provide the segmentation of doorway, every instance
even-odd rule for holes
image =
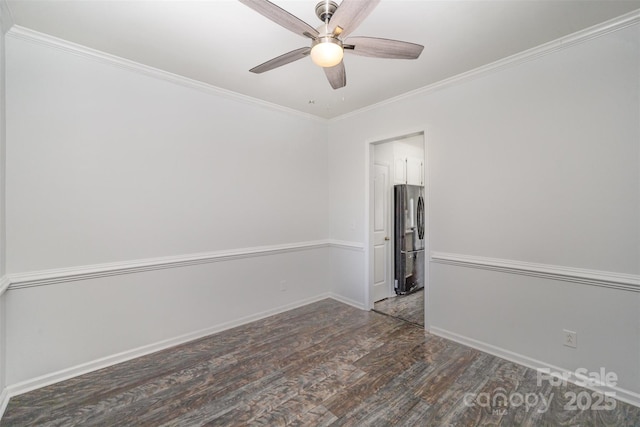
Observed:
[[[374,311],[407,321],[425,327],[424,317],[425,307],[425,297],[424,287],[409,294],[403,295],[398,295],[374,302]]]
[[[429,273],[427,269],[428,239],[428,203],[425,207],[424,251],[417,269],[424,272],[424,279],[421,287],[413,289],[409,292],[402,292],[402,286],[398,287],[394,250],[395,240],[394,186],[399,184],[420,187],[426,203],[428,199],[427,167],[424,132],[418,132],[399,137],[375,142],[369,144],[369,257],[369,283],[370,307],[375,311],[426,327],[426,316],[428,301],[425,297],[428,293],[428,279]]]

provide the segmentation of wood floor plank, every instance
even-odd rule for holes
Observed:
[[[319,333],[316,338],[310,337],[300,337],[294,334],[279,338],[277,349],[272,348],[271,339],[265,339],[264,343],[247,348],[243,346],[241,351],[236,351],[232,348],[227,348],[238,360],[228,371],[221,375],[211,376],[195,384],[189,384],[181,390],[174,390],[170,398],[177,402],[195,402],[196,406],[203,394],[208,398],[230,392],[243,385],[259,379],[267,372],[277,369],[283,358],[297,351],[307,352],[310,347],[315,347],[316,342],[323,339],[327,336],[332,336],[330,330],[334,328],[331,324],[321,329],[317,324]],[[135,414],[138,419],[150,422],[158,421],[164,419],[170,419],[185,409],[185,405],[171,405],[165,406],[162,401],[156,401]],[[174,409],[173,406],[182,406]]]
[[[405,295],[394,296],[374,303],[374,310],[377,312],[408,321],[419,325],[424,326],[425,293],[423,288],[421,290]]]
[[[242,358],[239,354],[234,353],[239,359],[236,367],[228,372],[226,376],[210,377],[207,383],[190,388],[182,393],[172,395],[172,399],[180,401],[190,395],[188,401],[195,399],[201,394],[206,394],[210,397],[219,394],[229,392],[230,388],[258,379],[267,371],[281,368],[283,358],[286,359],[288,353],[295,353],[296,346],[301,346],[303,350],[311,354],[316,354],[308,347],[330,348],[334,351],[341,346],[315,346],[313,340],[288,339],[280,341],[279,349],[266,353],[258,351]],[[292,362],[288,368],[292,370],[297,366],[304,366],[299,357]],[[169,407],[167,411],[173,414],[164,414],[168,419],[177,412]],[[146,421],[146,415],[140,411],[137,416]],[[319,334],[317,340],[324,339],[325,334]],[[344,349],[352,351],[350,346]],[[160,419],[160,414],[156,414],[156,418]],[[150,407],[155,412],[156,408]]]
[[[409,379],[415,377],[424,368],[419,364],[414,364],[407,369],[401,372],[376,392],[366,397],[362,402],[340,418],[336,425],[353,427],[378,423],[389,425],[393,425],[405,414],[411,411],[412,408],[422,400],[404,385]]]
[[[361,310],[328,299],[264,319],[11,398],[0,426],[218,426],[363,426],[518,425],[525,426],[554,425],[640,426],[640,408],[617,401],[614,410],[574,410],[569,407],[571,393],[586,393],[585,389],[573,385],[553,386],[547,382],[538,385],[536,371],[427,333],[416,325],[391,317]],[[505,395],[540,396],[529,408],[512,402],[469,405],[468,394],[496,397],[499,392]]]
[[[279,420],[284,420],[288,423],[293,422],[305,416],[306,412],[310,411],[319,406],[322,401],[365,375],[365,373],[354,366],[337,360],[327,362],[329,368],[328,375],[320,380],[302,388],[299,393],[290,399],[285,401],[279,406],[264,414],[255,420],[250,424],[271,425],[279,423]]]
[[[20,405],[21,396],[17,396],[12,400],[18,404],[10,409],[18,411],[25,407],[31,416],[24,419],[25,423],[32,423],[54,410],[72,406],[88,405],[108,395],[115,394],[149,381],[157,376],[208,360],[213,356],[227,353],[231,347],[236,352],[248,351],[255,342],[265,346],[272,342],[278,342],[284,337],[293,336],[311,325],[320,328],[324,326],[330,327],[335,321],[349,315],[328,300],[318,302],[318,307],[312,308],[307,306],[273,316],[258,324],[245,325],[163,351],[131,360],[124,364],[120,364],[46,387],[29,393],[29,406]],[[41,414],[34,418],[33,413]],[[137,373],[131,376],[132,371]]]
[[[122,421],[133,422],[137,421],[138,415],[142,408],[148,407],[149,402],[162,402],[173,395],[176,389],[190,387],[196,382],[230,368],[236,361],[235,356],[225,355],[214,359],[206,363],[202,363],[168,375],[157,377],[141,385],[119,393],[115,393],[92,404],[87,404],[68,416],[68,420],[62,419],[64,425],[65,421],[78,423],[84,425],[108,425],[109,419],[113,411],[117,412],[117,419]]]
[[[299,419],[294,421],[289,425],[294,426],[309,426],[326,427],[330,426],[336,422],[337,417],[329,411],[323,406],[319,406],[306,413]]]
[[[431,411],[432,407],[429,404],[422,400],[419,400],[410,410],[399,418],[395,424],[396,425],[406,427],[423,427],[427,425],[428,415]]]

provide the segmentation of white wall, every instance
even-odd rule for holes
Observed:
[[[11,290],[7,294],[8,343],[7,382],[21,390],[47,381],[29,381],[48,374],[55,381],[120,360],[119,353],[124,353],[126,358],[208,334],[322,297],[328,294],[328,248],[313,250],[239,259],[180,268],[174,268],[61,283],[54,285]],[[279,290],[282,279],[287,283],[286,293]]]
[[[225,249],[305,241],[327,237],[326,128],[323,122],[247,105],[130,72],[10,37],[8,41],[8,148],[7,192],[8,244],[7,268],[9,273]]]
[[[0,288],[3,288],[2,280],[6,272],[5,264],[6,256],[5,201],[6,140],[6,120],[5,49],[5,35],[11,25],[11,18],[7,7],[5,1],[0,1]],[[5,375],[5,363],[6,349],[5,340],[6,336],[5,331],[5,297],[4,290],[0,290],[0,391],[4,396],[4,389],[6,384]],[[2,399],[0,399],[0,409],[3,404]]]
[[[101,277],[23,288],[11,287],[7,293],[7,381],[11,386],[44,375],[71,369],[98,359],[207,331],[329,295],[329,248],[317,245],[310,249],[295,247],[328,238],[326,122],[179,85],[46,45],[8,34],[7,43],[7,272],[11,275],[32,274],[45,270],[81,270],[99,265],[204,253],[247,252],[240,260],[219,260],[212,263],[128,274],[114,273]],[[293,244],[293,249],[258,257],[252,248],[275,248]]]
[[[22,390],[184,339],[304,303],[333,291],[344,301],[368,308],[365,274],[367,143],[426,129],[429,159],[431,251],[612,272],[640,274],[640,159],[638,119],[639,29],[634,26],[498,71],[364,111],[329,123],[189,88],[9,35],[6,40],[7,69],[6,274],[35,277],[44,270],[86,271],[100,265],[204,253],[241,253],[241,258],[130,273],[116,269],[103,276],[56,282],[11,288],[6,294],[7,385]],[[430,323],[438,333],[567,369],[605,367],[618,373],[622,387],[640,394],[640,299],[637,293],[554,280],[430,263]],[[579,347],[575,351],[560,345],[562,328],[579,331]],[[303,246],[330,237],[337,243],[330,248],[321,245]],[[270,249],[263,257],[250,247]],[[288,244],[292,250],[270,250]]]
[[[640,31],[636,25],[452,84],[425,91],[329,122],[330,215],[332,239],[365,242],[366,144],[425,128],[429,162],[431,251],[634,275],[640,273],[640,138],[639,119]],[[606,367],[620,375],[619,387],[640,394],[640,293],[441,264],[429,264],[430,284],[430,322],[434,331],[520,358],[569,369]],[[343,265],[340,274],[362,277],[340,290],[346,295],[364,295],[364,271],[356,261],[353,267]],[[578,331],[578,349],[562,347],[563,328]]]

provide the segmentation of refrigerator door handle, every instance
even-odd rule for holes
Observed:
[[[418,237],[420,240],[424,239],[425,224],[424,215],[424,203],[423,198],[421,195],[418,200],[417,213],[417,219]]]

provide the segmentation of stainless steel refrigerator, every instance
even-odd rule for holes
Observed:
[[[425,249],[424,243],[425,225],[424,190],[422,186],[401,184],[394,186],[394,254],[395,277],[394,286],[396,294],[401,295],[415,291],[424,287]]]

